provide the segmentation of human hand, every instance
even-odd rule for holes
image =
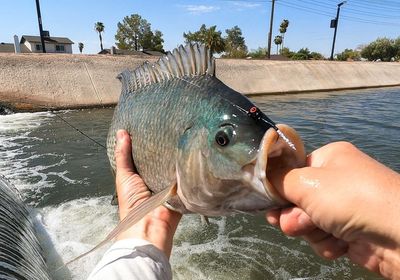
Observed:
[[[354,262],[372,271],[377,272],[386,277],[400,279],[400,202],[400,175],[371,158],[349,143],[339,142],[326,145],[309,155],[307,161],[307,167],[292,170],[272,178],[273,184],[282,196],[296,205],[290,208],[268,211],[267,216],[268,222],[281,228],[284,233],[290,236],[301,236],[308,241],[317,254],[328,259],[334,259],[346,254]]]
[[[116,166],[116,186],[118,198],[120,220],[122,221],[131,210],[150,197],[151,193],[139,175],[135,173],[132,157],[131,139],[129,134],[124,130],[117,131],[117,142],[115,150]],[[148,214],[140,221],[122,233],[117,238],[118,240],[130,238],[138,238],[146,240],[150,242],[165,253],[169,258],[172,247],[173,237],[181,217],[180,213],[170,210],[163,206],[160,206]]]

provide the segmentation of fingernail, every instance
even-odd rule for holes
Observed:
[[[298,222],[299,224],[304,226],[305,225],[310,226],[308,225],[312,225],[311,219],[310,218],[305,212],[301,212],[301,213],[298,218]]]
[[[124,139],[125,133],[125,131],[121,129],[122,130],[118,130],[117,133],[116,137],[118,142],[120,142]]]

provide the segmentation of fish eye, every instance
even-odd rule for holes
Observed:
[[[228,145],[231,141],[233,137],[234,133],[233,128],[231,127],[224,127],[216,133],[215,138],[216,143],[220,146],[223,147]]]

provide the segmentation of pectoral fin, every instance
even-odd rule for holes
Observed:
[[[111,205],[118,205],[118,198],[116,190],[115,189],[114,194],[111,201]],[[115,183],[115,181],[116,176],[115,172],[113,168],[111,168],[111,172],[113,176],[114,180]]]
[[[64,265],[66,266],[75,261],[91,253],[104,245],[113,239],[133,225],[139,221],[147,214],[159,206],[163,204],[171,198],[176,195],[177,184],[175,182],[172,186],[154,195],[130,211],[126,217],[109,233],[107,237],[93,248],[70,261],[69,261]]]
[[[111,205],[116,206],[118,205],[118,196],[116,191],[115,191],[113,196],[111,200]]]

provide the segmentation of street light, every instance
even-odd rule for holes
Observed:
[[[337,14],[335,19],[331,20],[330,28],[335,28],[334,33],[332,48],[331,53],[330,60],[333,60],[334,50],[336,38],[338,24],[340,11],[340,7],[346,3],[347,3],[347,1],[343,1],[337,5]]]

